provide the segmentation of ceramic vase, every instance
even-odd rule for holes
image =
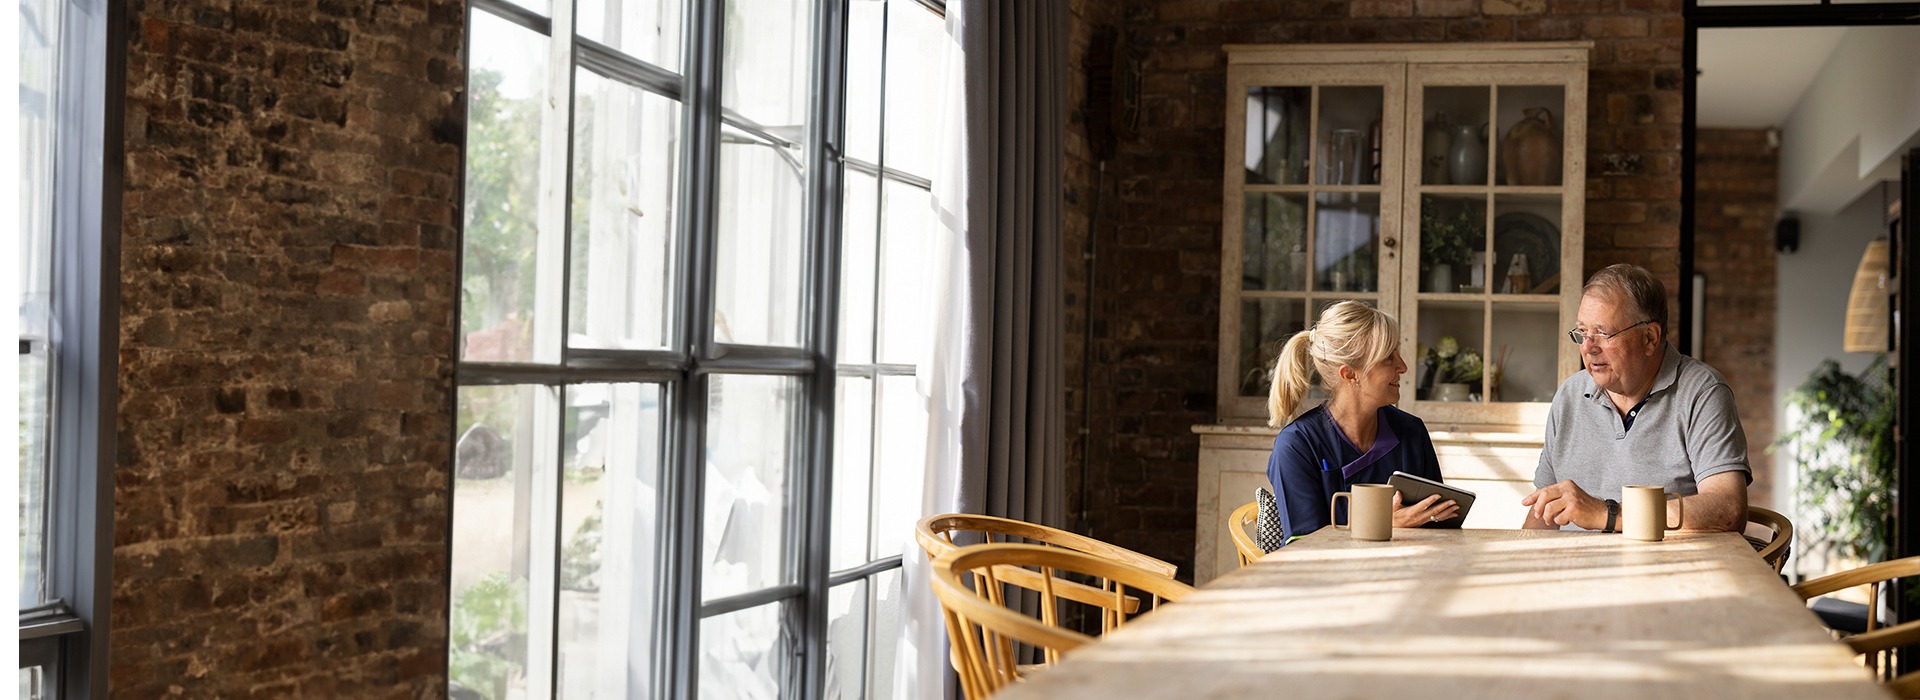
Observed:
[[[1463,383],[1436,383],[1433,387],[1431,398],[1436,401],[1448,401],[1453,402],[1470,400],[1470,385]]]
[[[1434,264],[1428,271],[1428,292],[1449,293],[1457,291],[1454,287],[1452,279],[1452,266],[1448,264]]]
[[[1526,117],[1514,125],[1501,142],[1501,163],[1509,185],[1520,186],[1549,186],[1558,184],[1563,155],[1560,137],[1554,127],[1550,110],[1542,107],[1524,109]]]
[[[1446,162],[1451,184],[1460,185],[1481,185],[1486,183],[1487,147],[1485,139],[1486,127],[1467,124],[1451,125],[1452,136]]]

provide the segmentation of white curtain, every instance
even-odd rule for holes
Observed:
[[[1061,262],[1062,166],[1069,17],[1067,0],[952,0],[948,5],[941,158],[933,176],[933,199],[939,224],[931,263],[933,342],[919,372],[920,387],[928,402],[928,459],[922,513],[981,513],[1057,526],[1062,522],[1064,423]],[[935,698],[951,695],[943,621],[928,584],[926,557],[911,543],[906,554],[904,628],[897,658],[895,698]]]

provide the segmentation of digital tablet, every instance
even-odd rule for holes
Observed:
[[[1435,494],[1441,495],[1441,501],[1452,500],[1456,502],[1459,508],[1457,516],[1422,526],[1433,528],[1460,528],[1475,499],[1475,493],[1457,487],[1403,472],[1395,471],[1388,482],[1400,492],[1403,506],[1413,505]]]

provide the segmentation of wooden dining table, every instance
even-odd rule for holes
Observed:
[[[1817,618],[1739,534],[1673,533],[1663,542],[1638,542],[1617,534],[1531,530],[1395,529],[1392,541],[1365,543],[1331,527],[1304,537],[1110,634],[995,696],[1007,700],[1028,698],[1333,699],[1523,698],[1530,700],[1777,698],[1889,698],[1846,646],[1833,640]]]

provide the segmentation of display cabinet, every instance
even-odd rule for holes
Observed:
[[[1588,42],[1485,44],[1228,46],[1217,426],[1195,426],[1202,435],[1202,527],[1223,533],[1203,512],[1226,513],[1252,498],[1239,488],[1208,494],[1207,464],[1222,465],[1229,432],[1242,462],[1265,454],[1247,447],[1273,431],[1263,426],[1274,361],[1283,344],[1332,303],[1353,298],[1371,302],[1401,320],[1401,354],[1411,368],[1399,404],[1463,447],[1441,465],[1450,477],[1515,480],[1528,435],[1536,435],[1557,384],[1580,368],[1578,352],[1563,333],[1574,325],[1582,270]],[[1500,465],[1473,465],[1470,435],[1503,435]],[[1203,553],[1216,543],[1203,528]]]

